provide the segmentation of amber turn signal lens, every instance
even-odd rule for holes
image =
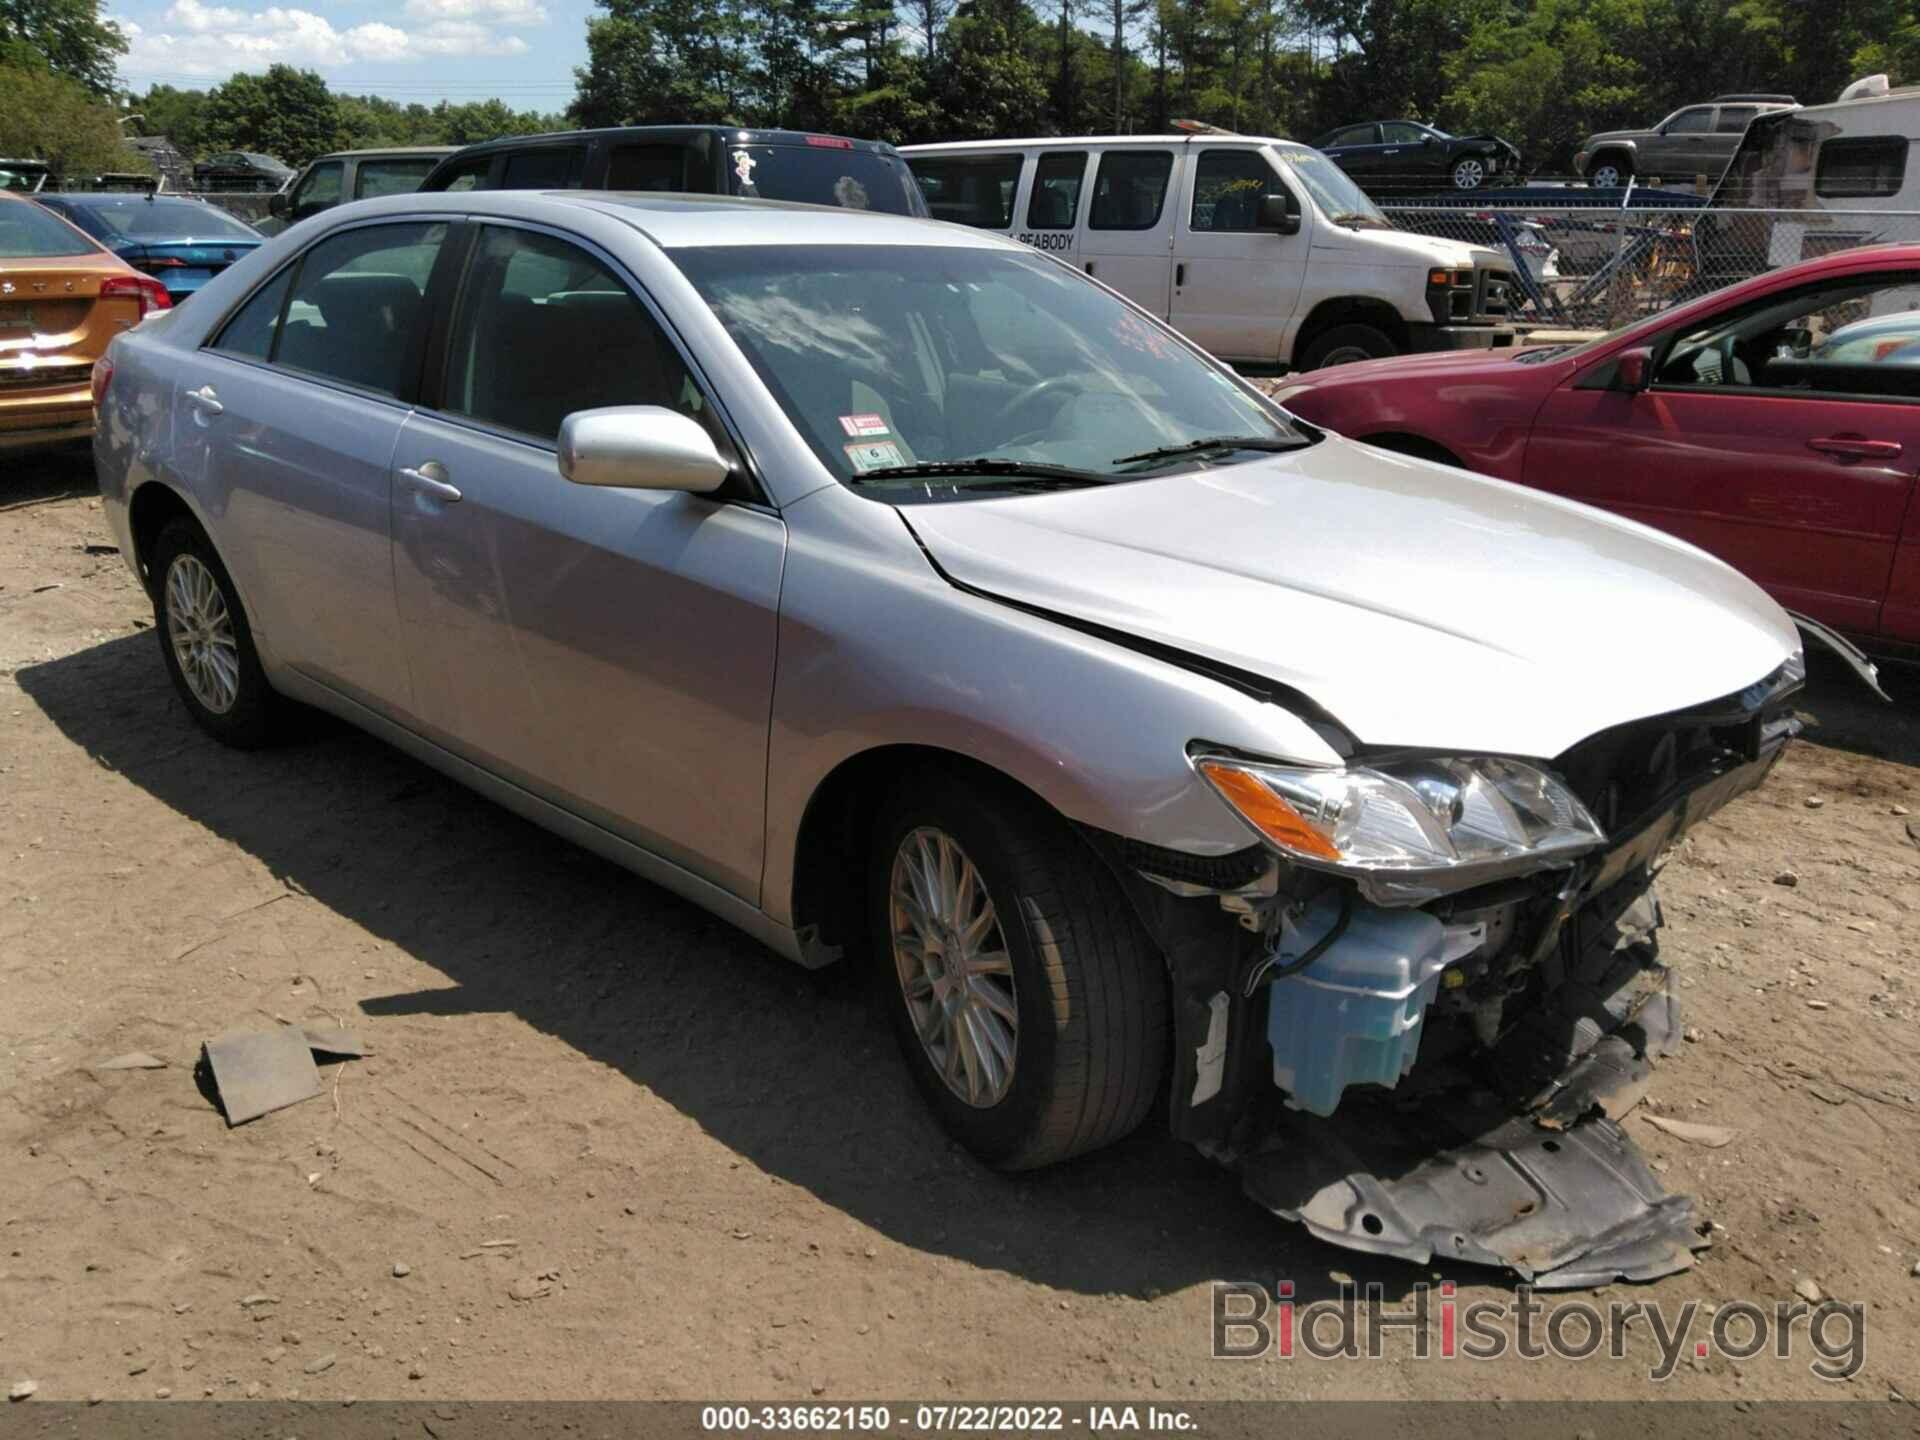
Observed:
[[[1251,774],[1234,767],[1210,761],[1202,761],[1198,767],[1243,816],[1274,843],[1289,851],[1331,861],[1341,861],[1343,853],[1304,819],[1282,798]]]

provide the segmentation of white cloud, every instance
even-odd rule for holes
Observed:
[[[253,11],[193,0],[173,0],[161,21],[146,25],[120,20],[131,46],[119,69],[132,76],[153,73],[217,77],[278,62],[324,69],[356,62],[397,63],[446,56],[511,56],[527,52],[526,41],[501,29],[544,23],[547,17],[539,0],[406,0],[405,16],[429,22],[414,28],[373,20],[342,29],[314,11],[281,5]]]

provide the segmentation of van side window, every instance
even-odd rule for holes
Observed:
[[[1909,146],[1905,138],[1896,135],[1827,140],[1821,146],[1817,157],[1814,187],[1817,196],[1838,198],[1881,197],[1894,195],[1902,188]]]
[[[499,188],[510,190],[557,188],[570,188],[578,185],[584,161],[585,149],[577,146],[557,147],[548,146],[508,154]]]
[[[935,219],[1006,231],[1012,225],[1014,197],[1025,158],[1023,154],[984,156],[913,156],[908,163]]]
[[[1086,152],[1049,152],[1039,157],[1027,218],[1029,229],[1071,229],[1076,221],[1086,165]]]
[[[711,184],[690,184],[688,177],[689,162],[695,153],[691,147],[679,144],[633,144],[617,146],[611,153],[605,187],[610,191],[682,192],[705,192],[711,190]]]
[[[1277,180],[1265,158],[1256,152],[1230,149],[1215,149],[1202,152],[1196,169],[1190,227],[1193,232],[1238,232],[1259,230],[1259,202],[1264,194],[1277,189]]]
[[[1088,227],[1095,230],[1142,230],[1154,228],[1160,218],[1174,160],[1171,151],[1108,150],[1100,157]]]

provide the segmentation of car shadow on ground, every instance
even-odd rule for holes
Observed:
[[[1803,738],[1811,743],[1850,751],[1910,766],[1920,766],[1920,664],[1885,661],[1878,663],[1880,683],[1893,703],[1879,700],[1844,665],[1816,649],[1809,654],[1809,678],[1805,698],[1797,708],[1804,725]]]
[[[0,514],[16,508],[78,497],[91,497],[99,493],[90,447],[72,446],[33,454],[31,464],[20,462],[0,469]]]
[[[285,883],[444,974],[452,985],[364,1000],[363,1012],[378,1017],[510,1012],[670,1103],[739,1156],[903,1244],[1086,1295],[1155,1295],[1216,1279],[1293,1280],[1301,1301],[1337,1293],[1330,1267],[1401,1297],[1427,1270],[1326,1247],[1243,1198],[1236,1178],[1170,1138],[1157,1115],[1121,1145],[1046,1171],[1005,1178],[978,1165],[944,1138],[915,1092],[869,990],[845,966],[810,974],[769,953],[691,904],[527,823],[392,748],[345,726],[322,721],[302,743],[250,754],[226,749],[194,728],[167,681],[149,632],[18,670],[18,685],[64,734],[98,762],[256,858]],[[1460,1281],[1499,1281],[1495,1271],[1451,1269]]]

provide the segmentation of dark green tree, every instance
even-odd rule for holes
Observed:
[[[0,63],[23,68],[45,67],[80,84],[99,98],[110,96],[115,88],[115,65],[128,46],[122,30],[101,16],[98,0],[0,0]]]
[[[296,166],[339,146],[341,125],[338,104],[320,74],[275,63],[263,75],[237,74],[208,93],[207,101],[207,138],[210,148],[243,150],[268,154]]]

